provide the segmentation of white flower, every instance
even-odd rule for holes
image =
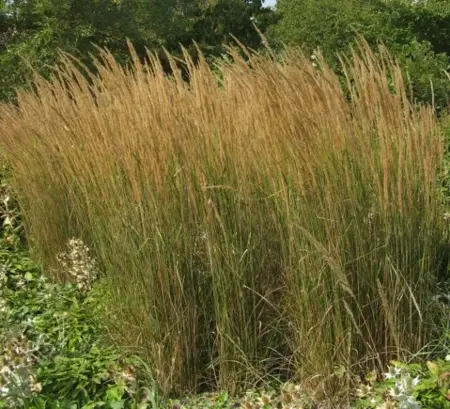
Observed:
[[[390,379],[397,378],[401,373],[401,368],[395,367],[389,367],[389,372],[384,374],[385,379]]]
[[[77,286],[80,291],[86,292],[90,291],[93,283],[98,278],[98,273],[96,261],[89,254],[90,250],[81,240],[75,239],[70,239],[67,245],[67,251],[58,255],[57,258],[63,270],[65,270],[68,274],[74,278]]]
[[[358,397],[364,397],[370,394],[370,393],[372,389],[369,385],[362,384],[360,387],[356,392]]]
[[[413,392],[414,388],[420,383],[420,381],[419,377],[414,378],[410,377],[412,376],[408,374],[404,376],[403,376],[400,382],[401,383],[398,383],[400,390],[402,390],[404,394],[409,395]]]
[[[5,207],[7,207],[9,202],[10,202],[10,198],[11,199],[9,195],[6,195],[2,197],[3,205],[4,203]]]
[[[12,225],[12,220],[8,215],[4,218],[3,225],[5,227],[11,227]]]
[[[0,387],[0,396],[5,396],[9,394],[10,389],[8,387],[4,386],[2,387]]]
[[[398,403],[400,409],[418,409],[422,406],[412,397],[415,387],[420,383],[420,379],[418,376],[413,378],[406,367],[402,368],[389,368],[389,372],[385,376],[386,379],[396,379],[395,386],[390,390],[390,394]],[[400,379],[397,378],[400,374]]]
[[[39,382],[32,385],[32,391],[36,393],[40,393],[42,390],[42,384]]]
[[[3,298],[0,298],[0,313],[3,313],[7,311],[8,310],[6,302]]]
[[[400,403],[399,408],[402,409],[420,409],[421,407],[420,403],[416,401],[411,397],[408,397],[407,399],[401,402]]]
[[[386,380],[392,379],[396,377],[395,376],[389,372],[388,373],[384,373],[383,375]]]
[[[10,374],[11,372],[11,368],[10,370],[9,366],[3,366],[0,370],[0,375],[4,376]]]
[[[400,386],[401,385],[396,384],[393,388],[390,389],[390,395],[395,398],[401,398],[403,395],[403,391]]]

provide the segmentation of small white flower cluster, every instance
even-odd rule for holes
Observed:
[[[2,194],[0,198],[0,207],[3,219],[3,227],[11,227],[13,223],[13,220],[10,213],[11,213],[9,207],[10,199],[11,201],[9,194],[5,193],[7,192],[2,192]]]
[[[384,374],[385,379],[395,379],[395,384],[393,388],[391,388],[390,393],[391,397],[395,399],[398,403],[400,409],[420,409],[421,407],[420,403],[415,400],[413,396],[414,389],[420,382],[419,377],[413,378],[411,376],[408,372],[406,368],[390,367],[388,373]]]
[[[241,406],[246,409],[259,409],[271,407],[275,407],[285,409],[299,409],[305,407],[306,400],[306,395],[303,393],[300,385],[291,383],[284,383],[278,392],[272,391],[268,391],[258,396],[253,394],[253,391],[249,391],[244,398]]]
[[[4,343],[0,356],[0,399],[9,407],[13,408],[20,404],[24,398],[41,392],[43,386],[37,380],[34,374],[34,367],[37,363],[36,350],[26,336],[22,334],[20,336]]]
[[[6,230],[11,232],[16,230],[20,227],[18,222],[19,214],[18,210],[12,198],[12,191],[10,185],[0,185],[0,217],[2,220],[2,227]]]
[[[75,279],[78,289],[83,292],[86,293],[90,291],[94,282],[98,277],[98,272],[96,260],[90,256],[90,250],[81,239],[70,239],[67,245],[67,251],[58,255],[57,259],[63,270]]]
[[[365,225],[372,226],[374,218],[375,218],[375,211],[373,210],[369,210],[366,217],[363,218],[363,222]]]
[[[8,308],[7,310],[7,305],[5,300],[3,296],[0,293],[0,313],[4,313],[7,312]]]
[[[7,311],[7,307],[4,293],[4,289],[6,285],[7,279],[7,266],[6,264],[2,264],[1,266],[0,264],[0,313],[4,313]]]

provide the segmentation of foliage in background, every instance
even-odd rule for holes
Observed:
[[[440,175],[440,190],[439,194],[444,205],[450,210],[450,111],[447,111],[447,113],[443,112],[440,119],[440,124],[443,136],[444,148],[444,161],[441,174]],[[450,218],[450,212],[446,215]]]
[[[430,103],[434,102],[438,110],[444,109],[449,105],[450,85],[444,71],[449,70],[450,64],[450,48],[448,40],[450,36],[450,2],[443,0],[414,1],[406,0],[373,0],[369,1],[357,0],[343,0],[338,2],[330,0],[279,0],[277,4],[277,15],[278,23],[271,28],[274,37],[289,45],[299,45],[310,55],[317,47],[321,49],[329,62],[334,66],[338,66],[337,53],[347,52],[348,44],[355,44],[358,35],[363,35],[372,46],[382,41],[402,66],[409,77],[413,97],[419,101]],[[432,96],[432,88],[434,92],[434,100]]]
[[[180,53],[180,45],[193,49],[194,40],[211,55],[220,55],[223,51],[222,43],[230,41],[230,34],[236,35],[249,46],[258,48],[262,41],[251,23],[257,23],[262,31],[273,21],[273,12],[263,8],[261,0],[215,0],[206,2],[201,0],[64,0],[0,0],[0,100],[14,100],[15,88],[27,85],[32,76],[30,65],[43,75],[48,75],[58,58],[58,50],[75,54],[87,64],[91,63],[88,53],[97,54],[98,49],[93,45],[107,48],[114,54],[116,59],[124,63],[128,61],[127,39],[132,41],[139,55],[145,56],[145,47],[160,50],[163,46],[171,52]]]
[[[252,25],[256,24],[261,32],[267,34],[272,45],[280,44],[299,45],[309,54],[319,47],[333,66],[338,67],[337,52],[348,52],[348,44],[354,42],[357,33],[362,35],[373,45],[380,41],[386,44],[410,76],[413,97],[417,100],[435,104],[438,111],[448,105],[449,86],[442,71],[449,69],[450,3],[446,0],[413,1],[407,0],[343,0],[338,2],[329,0],[278,0],[276,11],[262,7],[262,0],[214,0],[205,2],[201,0],[99,0],[0,0],[0,98],[4,100],[14,99],[16,88],[27,84],[32,76],[30,66],[47,76],[58,57],[58,49],[75,54],[92,67],[88,53],[98,54],[93,44],[108,48],[119,62],[129,63],[126,40],[131,40],[140,56],[145,57],[145,47],[156,50],[165,61],[162,47],[179,56],[181,45],[194,52],[193,42],[199,44],[208,60],[224,53],[223,43],[229,43],[233,35],[248,47],[259,49],[262,45],[261,38]],[[429,81],[433,81],[434,99]]]
[[[450,354],[444,359],[440,358],[433,361],[427,361],[426,364],[416,363],[407,364],[396,361],[392,362],[388,372],[379,380],[374,373],[362,383],[356,392],[357,399],[353,406],[357,409],[369,409],[373,408],[386,409],[394,408],[405,409],[417,409],[421,408],[446,409],[450,408]]]

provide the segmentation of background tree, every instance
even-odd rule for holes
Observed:
[[[413,2],[409,0],[344,0],[337,2],[330,0],[278,0],[277,6],[278,24],[271,27],[272,36],[289,45],[301,46],[308,53],[319,47],[329,62],[338,65],[337,53],[348,51],[348,45],[354,43],[358,34],[362,34],[373,47],[380,42],[386,44],[405,69],[405,72],[410,79],[414,97],[420,101],[435,102],[437,110],[447,107],[450,91],[445,71],[450,67],[450,44],[448,40],[450,36],[450,3],[446,0],[429,0],[425,2]],[[429,81],[433,82],[435,96],[433,100]]]
[[[128,54],[126,39],[131,40],[140,55],[144,55],[146,47],[159,51],[163,47],[174,53],[180,52],[180,44],[190,49],[195,40],[209,56],[221,54],[223,43],[231,40],[230,33],[234,34],[245,43],[252,47],[259,47],[261,40],[252,23],[257,22],[263,32],[272,21],[273,12],[263,8],[261,0],[214,0],[206,2],[202,0],[0,0],[0,99],[6,100],[14,97],[14,89],[25,84],[30,76],[29,63],[44,75],[48,75],[58,56],[58,50],[66,51],[76,55],[86,62],[89,62],[89,54],[97,51],[93,44],[108,48],[120,60],[126,61]]]

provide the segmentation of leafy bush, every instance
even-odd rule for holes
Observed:
[[[387,373],[383,374],[383,379],[378,381],[374,377],[369,381],[361,385],[357,393],[359,397],[354,406],[356,408],[398,408],[402,409],[427,408],[441,409],[450,408],[450,355],[444,359],[439,359],[422,364],[418,363],[407,364],[399,362],[393,362]]]
[[[445,109],[449,103],[450,86],[445,73],[450,68],[450,50],[448,46],[450,11],[449,1],[443,0],[414,1],[406,0],[377,1],[345,0],[338,2],[330,0],[278,0],[277,12],[280,21],[272,27],[272,36],[291,46],[300,46],[309,56],[315,49],[320,48],[331,65],[339,71],[338,53],[347,53],[349,44],[356,44],[358,35],[363,35],[372,47],[381,42],[387,46],[392,54],[400,63],[408,80],[407,92],[412,91],[409,96],[423,103],[434,104],[438,110]]]
[[[52,408],[141,408],[156,407],[154,389],[146,389],[136,380],[136,372],[139,362],[125,356],[115,348],[106,346],[105,331],[101,318],[105,312],[101,302],[102,292],[98,286],[87,293],[84,279],[81,288],[75,284],[54,284],[42,276],[40,269],[20,246],[18,215],[8,184],[4,182],[2,199],[4,206],[2,210],[3,228],[0,245],[0,407],[37,409]],[[76,267],[80,268],[80,245],[77,241],[75,248],[79,252],[74,256],[73,250],[65,255],[63,268],[69,268],[69,261],[77,261]]]

